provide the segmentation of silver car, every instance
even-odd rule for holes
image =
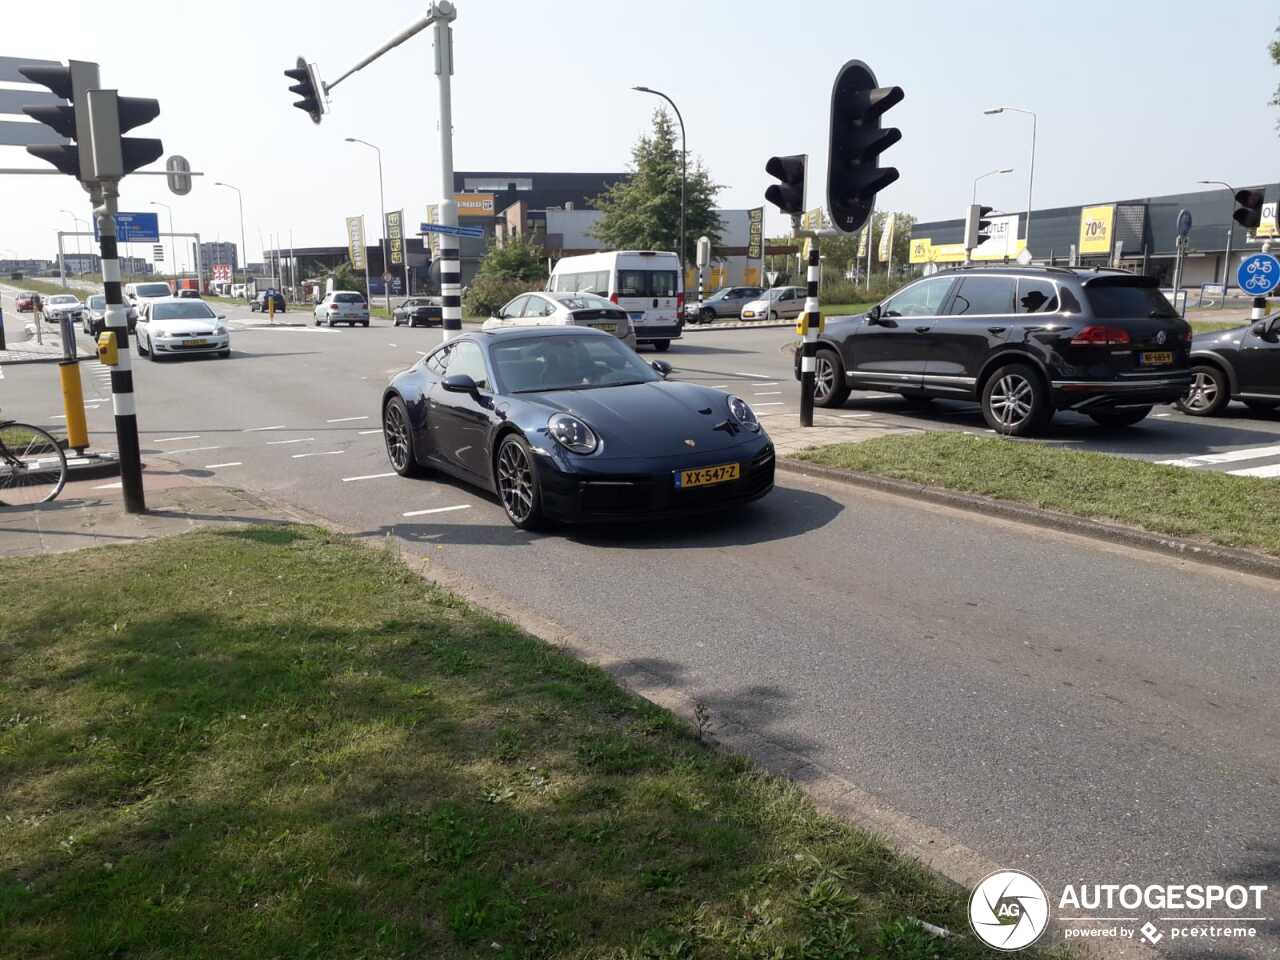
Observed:
[[[139,354],[157,362],[162,356],[174,356],[186,354],[214,354],[224,358],[230,356],[230,335],[223,315],[217,315],[205,301],[171,297],[146,300],[136,326],[135,344]]]
[[[563,292],[541,291],[522,294],[514,298],[483,324],[483,329],[489,330],[520,326],[588,326],[611,333],[632,348],[636,348],[636,336],[627,312],[604,297],[584,292]]]
[[[51,323],[60,323],[63,317],[69,317],[74,321],[80,320],[84,304],[75,296],[70,294],[58,294],[46,297],[43,302],[42,310],[45,321]]]
[[[719,318],[730,317],[737,319],[743,306],[748,302],[760,298],[763,289],[754,286],[722,287],[699,304],[695,301],[686,310],[687,319],[694,323],[709,323]]]
[[[805,289],[800,287],[779,287],[770,289],[762,296],[743,305],[740,316],[744,320],[765,320],[794,319],[803,311],[806,297]]]
[[[101,294],[93,294],[86,299],[85,308],[82,314],[82,325],[85,333],[96,339],[106,328],[106,305],[105,296]],[[127,314],[127,325],[130,332],[134,331],[138,315],[136,308],[126,302],[125,307]]]

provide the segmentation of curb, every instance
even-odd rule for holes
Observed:
[[[68,466],[67,483],[87,480],[120,476],[120,463],[115,454],[105,455],[100,459],[96,458],[82,465],[73,465],[72,457],[68,457]]]
[[[0,356],[0,364],[5,366],[44,363],[60,363],[64,358],[60,356],[46,356],[26,357],[11,359]],[[85,353],[77,357],[78,361],[98,360],[97,354],[89,354]],[[6,352],[22,353],[25,351],[7,351]]]
[[[781,456],[776,462],[777,468],[785,472],[858,486],[1026,524],[1156,552],[1180,559],[1203,563],[1238,572],[1280,580],[1280,559],[1251,551],[1194,541],[978,495],[952,491],[937,487],[856,471],[820,465]]]
[[[686,321],[683,329],[684,333],[697,332],[709,332],[721,330],[755,329],[786,328],[795,326],[795,321],[763,322],[738,322],[703,324],[692,324]]]

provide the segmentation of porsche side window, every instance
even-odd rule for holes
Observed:
[[[429,371],[437,376],[443,376],[448,364],[449,355],[452,349],[452,346],[446,346],[439,349],[428,358],[426,362],[426,366]]]

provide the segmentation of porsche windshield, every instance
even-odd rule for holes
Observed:
[[[523,338],[516,340],[504,340],[493,347],[491,353],[496,375],[505,392],[518,393],[617,386],[661,380],[655,370],[627,346],[613,336],[599,334],[582,334]]]

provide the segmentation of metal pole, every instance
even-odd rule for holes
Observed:
[[[390,285],[390,279],[387,230],[381,152],[375,145],[378,162],[381,227],[382,238],[381,242],[384,291],[384,301],[389,318],[391,314]]]
[[[819,240],[814,235],[810,240],[808,263],[806,301],[805,306],[806,318],[801,360],[801,402],[800,421],[802,427],[812,427],[813,415],[817,344],[820,325],[820,304],[818,290],[820,267]]]
[[[1034,112],[1028,111],[1031,115],[1033,122],[1030,165],[1028,183],[1028,193],[1026,223],[1024,239],[1025,248],[1030,252],[1030,228],[1032,212],[1032,198],[1034,175],[1034,168],[1036,149],[1037,123],[1037,116]]]
[[[113,406],[125,507],[128,513],[145,513],[146,509],[142,478],[140,452],[126,311],[123,302],[114,216],[117,206],[117,186],[115,182],[106,182],[97,188],[95,214],[98,224],[106,309],[105,314],[105,328],[116,335],[119,363],[111,369]]]
[[[457,207],[453,198],[454,186],[451,109],[452,43],[450,21],[456,16],[452,5],[442,3],[435,7],[439,14],[433,25],[435,73],[438,79],[439,97],[441,200],[439,213],[441,226],[457,227]],[[461,272],[459,238],[446,234],[441,235],[440,275],[442,310],[442,340],[446,341],[461,332]]]
[[[58,249],[58,261],[60,280],[62,286],[67,289],[68,285],[64,261],[63,246],[63,241],[64,231],[57,231]]]

